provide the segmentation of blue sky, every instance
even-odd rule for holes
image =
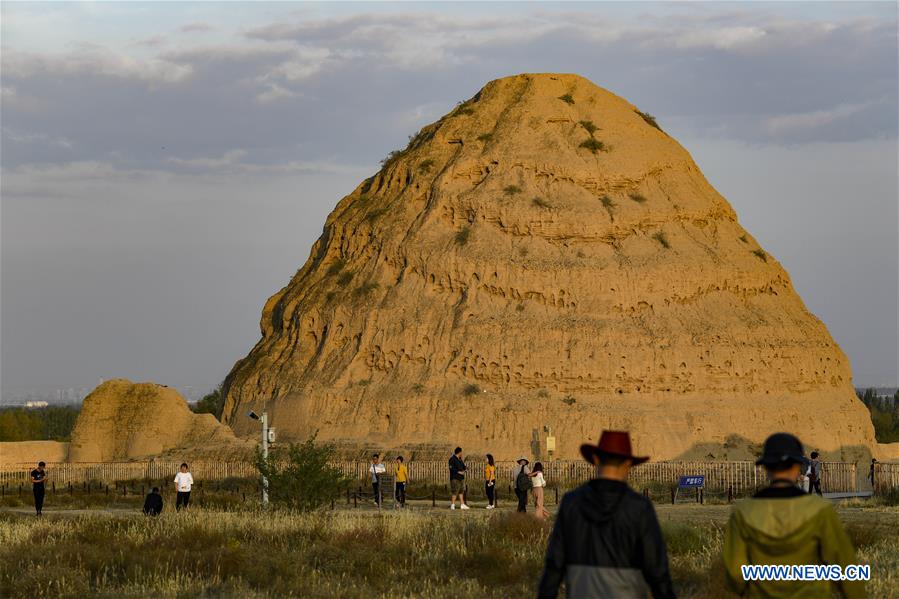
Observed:
[[[2,3],[2,14],[2,363],[3,392],[42,387],[94,385],[98,377],[122,376],[177,385],[212,386],[256,343],[261,304],[302,265],[332,206],[423,124],[433,121],[494,78],[525,71],[577,72],[651,112],[691,152],[704,173],[735,208],[743,224],[787,268],[808,307],[824,321],[850,358],[859,384],[896,384],[899,370],[897,279],[897,7],[895,3],[236,3]]]

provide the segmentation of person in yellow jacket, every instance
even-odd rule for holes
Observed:
[[[785,433],[776,433],[766,440],[761,458],[755,464],[765,466],[771,484],[751,497],[736,504],[726,528],[723,557],[728,585],[735,592],[743,597],[774,598],[830,598],[835,590],[848,599],[865,597],[864,583],[859,581],[797,580],[752,580],[753,576],[744,566],[766,566],[838,565],[845,571],[847,565],[857,564],[854,548],[830,502],[818,496],[805,493],[796,486],[803,461],[803,447],[795,436]]]
[[[403,456],[398,456],[396,459],[395,476],[395,503],[401,507],[405,507],[406,499],[406,494],[405,490],[408,479],[408,472],[406,464],[405,466]]]
[[[487,462],[485,466],[485,491],[488,502],[486,509],[495,509],[496,477],[496,467],[494,457],[490,454],[486,454],[486,458]]]

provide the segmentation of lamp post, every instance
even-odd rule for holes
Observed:
[[[261,416],[257,415],[253,410],[247,415],[252,419],[260,421],[262,432],[262,453],[264,461],[267,463],[268,457],[269,443],[274,441],[274,429],[268,428],[268,419],[267,412],[263,411]],[[264,507],[268,505],[268,479],[263,475],[262,478],[262,501]]]

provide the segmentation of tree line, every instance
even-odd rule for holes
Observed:
[[[875,431],[875,437],[878,442],[883,443],[895,442],[899,441],[899,390],[897,390],[892,398],[884,398],[879,396],[874,388],[869,388],[864,391],[857,391],[858,398],[863,402],[870,412]]]

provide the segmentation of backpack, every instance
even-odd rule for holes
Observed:
[[[524,467],[522,467],[519,473],[516,478],[515,486],[516,490],[522,492],[526,492],[530,490],[533,486],[533,482],[531,478],[528,474],[524,472]]]

